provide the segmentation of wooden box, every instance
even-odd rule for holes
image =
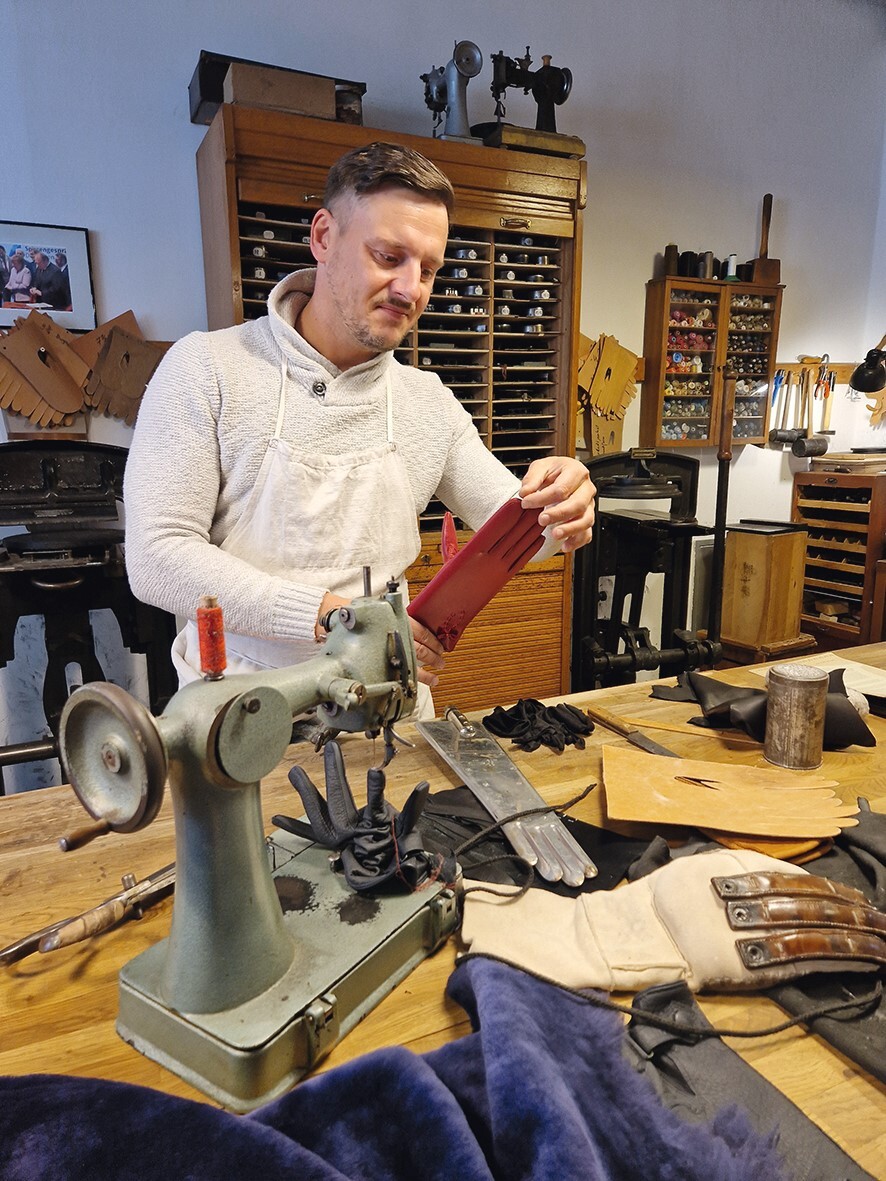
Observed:
[[[757,650],[774,650],[799,640],[802,603],[806,540],[806,530],[796,525],[744,522],[728,527],[726,536],[721,635],[723,642]]]
[[[253,65],[232,61],[225,78],[223,88],[224,101],[254,107],[286,111],[331,120],[336,118],[335,81],[329,77]]]

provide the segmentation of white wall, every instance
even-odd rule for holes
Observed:
[[[587,142],[588,178],[581,329],[592,337],[606,331],[640,353],[646,281],[666,243],[750,259],[758,253],[760,202],[765,191],[775,194],[770,253],[781,260],[785,293],[779,359],[826,351],[837,361],[859,360],[886,330],[886,162],[884,156],[886,13],[882,0],[529,0],[449,0],[444,4],[415,0],[163,0],[131,5],[109,0],[3,0],[0,15],[4,47],[3,220],[89,227],[99,321],[131,308],[149,338],[172,339],[206,324],[194,156],[205,129],[190,124],[187,87],[201,49],[367,82],[363,121],[382,129],[431,134],[420,74],[448,60],[455,40],[473,39],[485,54],[484,69],[467,90],[472,121],[493,118],[490,54],[499,50],[518,58],[529,44],[536,64],[546,52],[575,75],[572,95],[558,111],[558,128]],[[793,458],[777,450],[737,447],[730,482],[730,516],[788,517]],[[851,403],[841,391],[834,414],[835,448],[886,441],[883,431],[870,432],[863,402]],[[713,516],[716,458],[704,449],[699,516]],[[509,121],[535,126],[533,98],[511,89],[507,96]],[[124,443],[129,433],[111,420],[97,420],[93,438]],[[639,399],[629,411],[624,444],[636,443]]]
[[[558,113],[558,127],[587,143],[589,194],[586,216],[582,324],[586,334],[609,333],[641,352],[645,283],[665,243],[752,258],[757,254],[761,194],[775,194],[770,254],[781,259],[785,290],[780,358],[827,351],[833,360],[858,360],[886,332],[884,169],[884,96],[886,92],[886,10],[881,0],[562,0],[423,3],[412,0],[155,0],[152,4],[122,5],[116,0],[6,0],[3,16],[7,84],[4,89],[5,218],[90,228],[99,319],[132,307],[150,337],[169,340],[206,325],[194,156],[204,130],[189,123],[187,87],[201,48],[366,82],[366,124],[430,135],[432,123],[418,75],[448,59],[455,39],[473,39],[485,54],[484,69],[467,90],[472,120],[492,118],[491,52],[520,56],[528,43],[537,64],[545,51],[574,73],[573,93]],[[770,512],[787,513],[791,461],[778,451],[737,448],[731,483],[733,516],[759,510],[760,488],[766,487]],[[865,433],[865,409],[840,395],[834,417],[836,449]],[[509,120],[534,125],[534,101],[513,88],[507,95]],[[711,498],[716,461],[705,449],[701,500]],[[125,441],[126,431],[106,421],[93,432],[104,441]],[[636,442],[637,401],[628,413],[626,444]]]

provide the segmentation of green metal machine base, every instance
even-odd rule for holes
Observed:
[[[340,874],[331,871],[328,850],[276,829],[268,842],[273,877],[287,926],[296,944],[296,954],[288,971],[266,991],[237,1007],[216,1013],[183,1013],[170,1009],[162,999],[161,989],[168,939],[136,957],[121,970],[117,1032],[135,1049],[175,1073],[225,1107],[237,1112],[247,1112],[287,1091],[456,928],[457,904],[453,890],[436,883],[414,894],[359,895],[350,889]]]

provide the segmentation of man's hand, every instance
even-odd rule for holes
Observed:
[[[331,612],[349,604],[351,600],[327,591],[322,599],[314,629],[314,638],[317,643],[322,643],[325,639],[327,634],[322,622]]]
[[[533,461],[523,479],[519,492],[525,508],[543,508],[538,521],[544,526],[552,525],[551,535],[559,542],[564,553],[573,551],[590,542],[595,517],[593,501],[596,491],[585,466],[578,459],[561,456],[554,456]]]
[[[418,665],[418,680],[433,689],[437,684],[439,679],[434,670],[441,671],[445,665],[444,650],[436,636],[426,627],[416,620],[410,617],[410,622],[415,646]]]
[[[435,670],[441,670],[444,666],[444,650],[435,635],[415,619],[410,618],[418,665],[418,679],[432,688],[439,682]],[[315,630],[315,638],[321,643],[326,634],[321,622],[331,611],[347,604],[351,601],[327,591],[321,603]]]

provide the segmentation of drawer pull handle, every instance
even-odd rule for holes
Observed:
[[[531,220],[525,218],[501,217],[500,224],[502,228],[511,229],[527,229],[531,228]]]

